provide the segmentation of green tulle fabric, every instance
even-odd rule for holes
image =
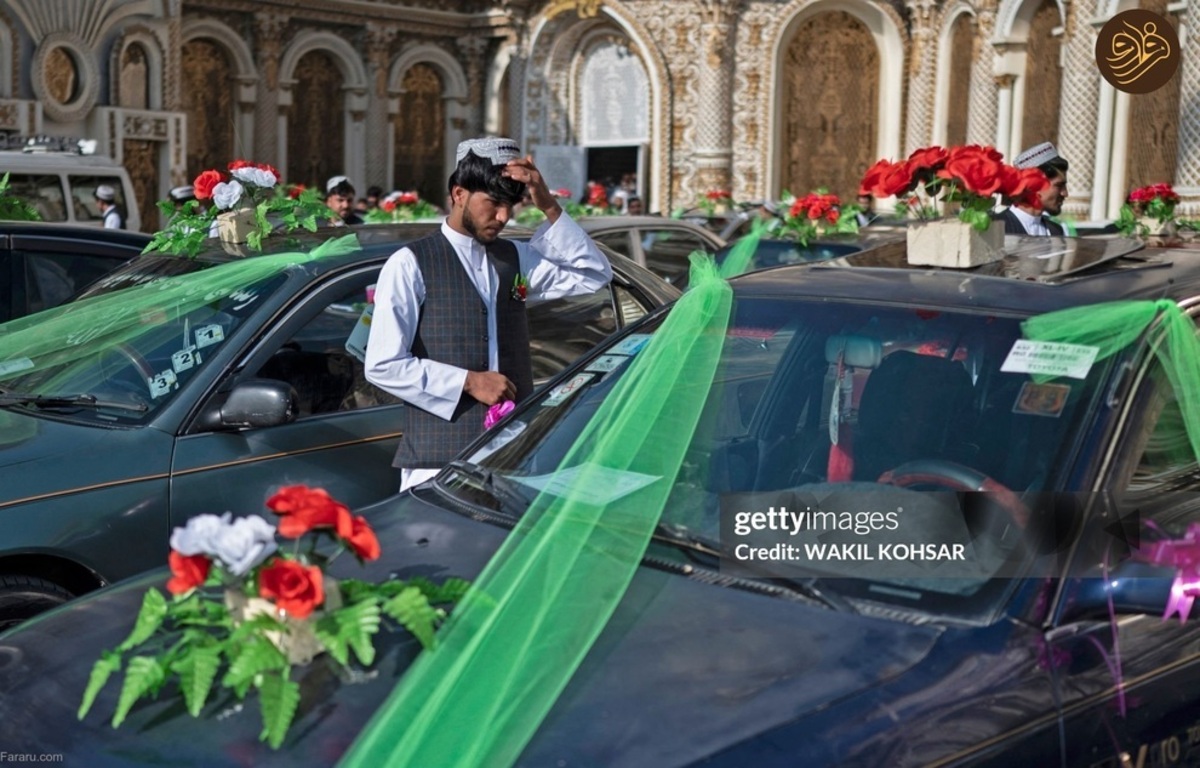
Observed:
[[[351,234],[326,241],[308,252],[291,252],[251,257],[73,302],[0,325],[0,382],[41,369],[64,364],[117,347],[143,331],[145,324],[163,313],[169,316],[186,314],[210,302],[295,265],[352,252],[360,248],[357,235]],[[24,367],[10,364],[27,359]]]
[[[646,549],[705,406],[718,365],[732,309],[732,291],[710,257],[693,256],[689,288],[566,454],[559,468],[582,468],[568,494],[540,493],[439,633],[437,649],[423,651],[340,763],[345,768],[392,766],[506,766],[514,763],[576,671],[622,599]],[[658,480],[605,506],[591,503],[592,491],[612,470],[650,475]],[[756,248],[759,232],[742,239],[725,262],[728,275],[743,269]]]
[[[1200,461],[1200,343],[1197,339],[1195,323],[1171,299],[1154,301],[1122,301],[1071,308],[1033,317],[1021,324],[1025,336],[1033,340],[1070,343],[1098,347],[1097,362],[1110,357],[1141,338],[1158,318],[1162,334],[1155,338],[1154,351],[1175,397],[1181,419],[1163,418],[1158,425],[1159,431],[1184,430],[1193,455]],[[1156,441],[1172,443],[1171,435],[1156,433]]]

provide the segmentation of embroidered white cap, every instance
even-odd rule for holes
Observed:
[[[519,147],[513,139],[498,137],[485,137],[466,140],[459,143],[456,150],[456,163],[461,162],[469,152],[473,152],[477,157],[489,159],[495,165],[504,165],[521,157]]]
[[[1050,142],[1043,142],[1020,153],[1016,158],[1014,164],[1018,168],[1036,168],[1060,156],[1055,146]]]
[[[347,176],[343,175],[337,175],[329,179],[326,184],[326,190],[327,194],[332,192],[336,187],[343,183],[347,184],[353,188],[353,184]]]
[[[115,190],[111,185],[105,184],[100,184],[95,190],[94,195],[97,199],[109,202],[115,201]]]
[[[194,189],[193,185],[183,185],[171,189],[168,194],[171,199],[176,202],[185,202],[189,200],[195,199]]]

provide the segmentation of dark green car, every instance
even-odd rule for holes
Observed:
[[[296,483],[322,487],[351,506],[362,506],[396,492],[400,478],[390,464],[399,438],[399,403],[366,382],[351,338],[362,317],[369,291],[387,258],[405,244],[430,232],[436,223],[355,227],[362,247],[352,253],[292,266],[183,311],[172,304],[142,309],[137,330],[118,344],[86,346],[94,327],[71,329],[86,355],[60,365],[21,373],[21,359],[0,361],[0,627],[105,584],[162,564],[171,529],[193,515],[256,508],[275,487]],[[529,305],[535,379],[542,382],[613,332],[679,295],[677,290],[627,259],[606,251],[614,268],[613,283],[593,294]],[[159,254],[145,254],[98,283],[84,297],[207,269],[242,258],[216,248],[193,259]],[[273,238],[269,249],[304,252],[346,229],[332,229],[299,238]],[[512,232],[506,235],[519,240],[530,233]],[[0,324],[0,339],[12,327]]]

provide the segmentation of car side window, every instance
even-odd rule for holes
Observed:
[[[617,329],[612,293],[606,285],[594,293],[563,298],[527,305],[534,379],[539,385],[598,344]]]
[[[254,376],[288,382],[296,391],[299,418],[343,411],[350,411],[396,402],[394,398],[366,381],[356,333],[368,304],[367,287],[376,281],[378,269],[349,280],[337,291],[307,308],[308,319],[299,329],[279,345],[264,364],[256,372]]]
[[[122,264],[126,260],[99,256],[66,253],[25,251],[25,279],[29,313],[33,313],[56,306]]]
[[[624,231],[613,232],[601,233],[592,236],[593,240],[612,249],[622,255],[631,258],[636,257],[631,251],[630,244],[629,233]]]
[[[11,174],[9,180],[9,193],[29,204],[40,214],[42,221],[66,221],[68,217],[61,180],[56,174]]]
[[[1129,483],[1128,490],[1133,493],[1143,493],[1163,484],[1177,484],[1181,478],[1198,472],[1197,461],[1187,434],[1184,420],[1175,392],[1161,368],[1156,364],[1144,380],[1143,386],[1152,386],[1153,390],[1135,447],[1140,446],[1140,456]]]
[[[124,197],[124,188],[121,178],[114,176],[70,175],[69,180],[76,220],[80,222],[99,221],[104,217],[94,196],[94,192],[97,186],[104,184],[113,187],[116,194],[115,202],[123,216],[127,216],[128,204]]]
[[[690,268],[689,255],[695,251],[710,253],[714,251],[713,247],[706,241],[690,232],[667,230],[642,230],[642,245],[646,258],[646,267],[661,276],[669,283],[680,285],[685,282]]]

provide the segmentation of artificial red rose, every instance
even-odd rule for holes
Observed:
[[[247,167],[255,167],[255,164],[243,159],[237,159],[230,162],[227,167],[229,171],[231,171]]]
[[[914,175],[920,175],[925,172],[932,174],[941,168],[948,158],[948,151],[938,146],[932,146],[915,150],[909,157],[907,162]]]
[[[306,187],[302,184],[296,184],[290,186],[288,193],[289,198],[296,199],[305,191]]]
[[[885,160],[875,165],[887,164],[879,168],[875,184],[865,192],[877,198],[885,198],[911,191],[914,182],[913,173],[907,162],[892,163]]]
[[[397,199],[397,203],[404,205],[415,205],[418,201],[418,195],[414,192],[402,192]]]
[[[200,554],[189,556],[183,555],[173,549],[169,555],[169,565],[172,575],[166,585],[169,592],[174,595],[179,595],[187,593],[203,584],[207,578],[212,562],[210,558],[205,555]]]
[[[295,485],[282,488],[267,501],[266,506],[281,517],[278,530],[281,535],[290,538],[297,538],[316,528],[325,527],[337,527],[342,516],[350,516],[347,507],[333,499],[322,489],[311,489],[303,485]]]
[[[881,159],[871,166],[864,175],[860,183],[858,191],[858,195],[865,195],[872,194],[872,190],[877,186],[882,171],[891,166],[891,162],[885,159]]]
[[[390,213],[394,211],[396,207],[396,201],[389,199],[384,201],[380,204],[380,208],[386,212]]]
[[[1006,197],[1016,200],[1023,200],[1031,196],[1035,197],[1049,186],[1049,180],[1039,168],[1027,168],[1021,169],[1006,167],[1007,177],[1002,193]]]
[[[224,180],[222,175],[219,171],[213,170],[206,170],[199,174],[195,179],[193,183],[193,188],[195,196],[198,200],[204,200],[211,199],[213,188]]]
[[[955,181],[962,191],[985,197],[995,194],[1001,190],[1005,179],[1005,166],[997,153],[986,151],[990,149],[973,145],[951,149],[944,167],[936,173],[939,178]]]
[[[316,607],[324,602],[323,577],[320,568],[313,566],[305,566],[297,561],[275,558],[259,572],[259,593],[261,597],[274,601],[278,608],[295,617],[301,619],[308,617]]]
[[[727,199],[731,199],[731,193],[726,190],[711,190],[706,193],[707,199],[714,202]]]
[[[377,537],[365,517],[347,515],[338,520],[337,531],[338,535],[362,560],[376,560],[380,555],[380,547]]]
[[[832,208],[826,212],[825,217],[826,221],[831,224],[836,224],[840,218],[840,210],[836,208]]]

